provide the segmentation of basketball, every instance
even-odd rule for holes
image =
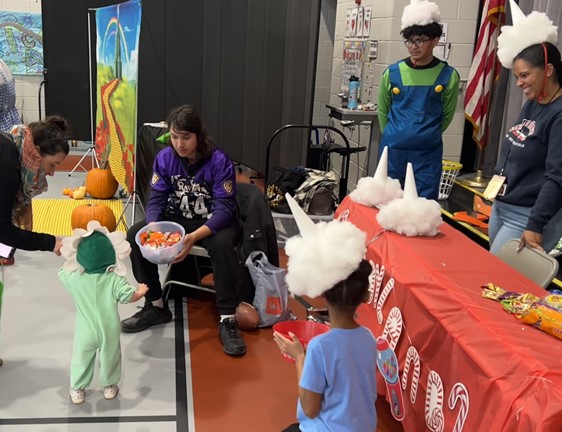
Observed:
[[[255,308],[250,304],[242,301],[236,309],[235,319],[238,324],[238,327],[243,330],[250,330],[256,328],[259,323],[259,317],[257,312]]]

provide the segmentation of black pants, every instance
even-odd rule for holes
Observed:
[[[296,423],[291,425],[282,431],[283,432],[299,432],[301,431],[299,427],[299,423]]]
[[[238,289],[238,261],[236,247],[240,233],[240,224],[236,221],[229,226],[202,240],[198,244],[206,249],[210,256],[214,276],[216,295],[216,304],[219,314],[234,314],[240,301]],[[138,246],[135,241],[135,234],[146,225],[146,221],[141,221],[132,226],[128,231],[127,238],[131,246],[131,260],[134,277],[140,283],[144,283],[150,288],[145,298],[149,301],[154,301],[162,298],[162,290],[157,265],[150,262],[143,257]],[[204,224],[205,220],[193,219],[188,219],[166,215],[165,219],[179,223],[185,228],[187,233],[192,232]]]

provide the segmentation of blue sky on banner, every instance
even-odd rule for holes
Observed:
[[[120,54],[123,66],[122,70],[123,78],[133,81],[137,80],[138,66],[138,44],[140,32],[141,14],[141,5],[137,0],[101,8],[96,11],[97,35],[97,62],[106,65],[110,66],[115,63],[116,51],[116,40],[119,39],[121,52]]]

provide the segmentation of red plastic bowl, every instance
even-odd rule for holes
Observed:
[[[298,320],[292,320],[290,321],[285,321],[277,323],[273,325],[273,330],[281,334],[290,339],[289,332],[294,333],[305,348],[313,337],[327,332],[331,328],[327,325],[319,322]],[[294,362],[293,358],[283,353],[281,353],[285,359]]]

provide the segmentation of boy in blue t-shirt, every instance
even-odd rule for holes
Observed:
[[[274,339],[281,351],[295,360],[299,386],[299,395],[297,415],[300,424],[290,426],[286,431],[372,432],[376,430],[377,420],[375,403],[377,398],[376,383],[376,366],[377,352],[376,341],[370,330],[355,321],[356,308],[368,299],[369,277],[372,270],[371,264],[363,258],[365,251],[365,234],[349,222],[332,221],[328,224],[314,225],[291,197],[286,197],[302,235],[293,237],[287,241],[286,250],[289,260],[289,269],[286,280],[290,290],[295,294],[315,297],[322,295],[327,302],[331,328],[328,332],[312,338],[306,350],[295,334],[289,333],[290,339],[274,331]],[[340,245],[341,256],[326,251],[317,245],[330,243]],[[309,261],[314,250],[316,272],[311,276]]]

